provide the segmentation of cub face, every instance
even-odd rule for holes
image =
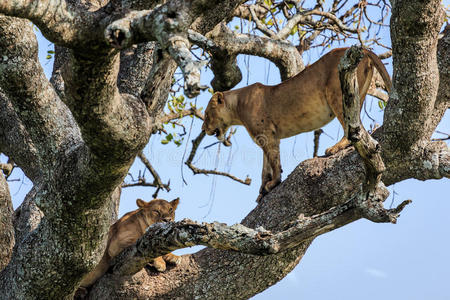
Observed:
[[[209,102],[205,111],[205,118],[202,126],[202,130],[208,135],[215,135],[221,141],[223,141],[225,133],[229,126],[227,125],[225,120],[226,112],[226,108],[224,102],[224,95],[220,92],[216,92],[212,97]]]
[[[147,223],[147,224],[151,224],[161,222],[169,222],[174,220],[175,214],[175,210],[179,203],[179,197],[170,202],[160,199],[156,199],[149,201],[151,202],[146,202],[140,199],[136,199],[136,203],[140,210]]]

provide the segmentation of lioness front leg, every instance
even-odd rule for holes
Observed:
[[[263,151],[263,166],[261,180],[261,186],[259,192],[261,194],[265,193],[265,189],[264,188],[268,182],[272,180],[273,176],[271,167],[267,157]]]
[[[350,145],[350,141],[344,136],[340,141],[333,146],[328,148],[325,150],[325,154],[326,156],[330,156],[335,154],[341,150],[344,149]]]
[[[271,169],[272,177],[269,181],[265,183],[263,189],[263,193],[268,193],[281,182],[281,172],[282,172],[281,168],[280,157],[279,144],[279,140],[273,140],[275,141],[270,141],[262,147],[264,152],[264,154],[267,159]]]

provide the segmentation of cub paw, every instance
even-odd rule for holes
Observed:
[[[181,261],[181,257],[173,254],[171,253],[169,253],[165,255],[164,254],[163,259],[164,261],[171,264],[178,265]]]
[[[166,269],[166,263],[162,257],[158,257],[154,259],[149,265],[153,267],[159,272],[164,272]]]

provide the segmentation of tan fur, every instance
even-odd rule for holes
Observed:
[[[81,287],[89,287],[108,270],[111,260],[126,248],[134,244],[145,232],[148,227],[152,224],[160,222],[169,222],[174,220],[174,213],[180,200],[178,198],[170,202],[160,199],[155,199],[149,202],[139,199],[135,200],[139,208],[124,215],[109,228],[108,239],[105,253],[99,263],[82,281]],[[165,271],[166,268],[165,261],[172,263],[178,263],[180,258],[171,253],[164,256],[156,258],[153,263],[154,267],[159,271]]]
[[[321,128],[336,117],[342,125],[343,121],[342,95],[337,67],[347,48],[342,48],[333,50],[295,76],[275,86],[268,86],[257,83],[237,90],[215,93],[211,99],[205,111],[205,118],[202,129],[209,135],[216,134],[219,140],[223,140],[226,131],[230,125],[243,125],[255,142],[264,150],[264,160],[260,196],[274,188],[281,180],[281,170],[279,148],[280,139]],[[390,78],[383,64],[375,54],[368,50],[364,50],[364,57],[358,66],[357,73],[361,104],[365,97],[373,76],[373,67],[375,67],[382,77],[389,92],[391,85]],[[333,154],[344,148],[350,143],[345,137],[332,147],[326,150],[327,155]]]

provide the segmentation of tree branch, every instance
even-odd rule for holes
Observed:
[[[2,228],[0,232],[0,271],[4,269],[9,262],[11,257],[13,248],[15,243],[14,235],[13,220],[13,208],[9,188],[4,175],[0,169],[0,228]]]
[[[183,110],[179,112],[166,114],[162,116],[161,117],[159,121],[162,124],[166,123],[173,120],[180,119],[187,116],[194,116],[200,119],[200,120],[204,120],[204,116],[200,109],[197,109],[192,107],[189,109]]]
[[[194,166],[192,162],[195,156],[197,150],[201,142],[205,136],[205,132],[203,130],[199,135],[198,137],[193,140],[192,141],[192,147],[191,152],[188,158],[185,163],[192,171],[194,175],[199,174],[209,175],[207,174],[219,175],[224,176],[243,184],[248,185],[252,184],[251,183],[251,179],[248,177],[244,180],[238,178],[228,173],[219,171],[213,170],[200,169]],[[225,145],[227,145],[226,142],[228,140],[227,138],[224,142]]]
[[[37,155],[37,159],[33,162],[29,162],[31,166],[36,163],[41,170],[46,165],[51,166],[65,150],[81,140],[80,132],[68,109],[60,100],[46,78],[37,57],[38,45],[31,24],[27,21],[22,19],[0,16],[0,51],[2,75],[0,79],[0,85],[11,105],[14,112],[10,111],[8,120],[14,123],[13,118],[19,118],[21,125],[5,124],[5,126],[20,131],[10,134],[21,136],[26,139],[31,139],[33,143],[25,148],[32,151],[26,155]],[[5,151],[26,173],[30,169],[21,157],[14,157],[24,151],[17,151],[16,145],[11,145],[13,152]],[[33,179],[35,175],[27,173]]]
[[[353,46],[348,49],[338,65],[339,75],[343,97],[344,131],[345,135],[355,148],[364,160],[367,170],[367,178],[368,190],[371,191],[380,182],[381,174],[386,170],[380,154],[380,147],[377,141],[372,138],[363,127],[360,120],[360,113],[361,101],[359,97],[359,91],[357,77],[357,66],[364,56],[363,49],[360,47]]]
[[[422,140],[429,140],[432,133],[426,131],[433,111],[438,89],[439,77],[437,61],[437,39],[444,15],[441,5],[438,0],[431,1],[395,1],[392,12],[391,23],[391,30],[394,71],[393,84],[393,91],[390,96],[391,100],[386,107],[383,126],[384,130],[384,138],[387,142],[383,144],[383,149],[389,150],[392,154],[396,153],[400,154],[397,149],[403,149],[403,152],[415,147]],[[401,117],[393,117],[401,111]]]
[[[167,50],[173,59],[175,60],[182,71],[185,79],[185,94],[191,98],[199,94],[200,90],[207,88],[200,84],[200,69],[204,64],[193,60],[189,50],[190,44],[186,36],[187,29],[192,21],[190,11],[191,7],[189,1],[171,1],[150,11],[130,12],[127,16],[114,22],[107,27],[105,35],[110,44],[118,49],[122,49],[139,42],[156,40],[161,44],[162,48]]]
[[[66,0],[57,1],[45,0],[36,1],[28,0],[14,0],[10,1],[2,1],[0,4],[0,12],[6,15],[28,19],[38,26],[47,39],[61,46],[79,50],[94,49],[98,50],[100,45],[103,49],[107,45],[103,37],[104,27],[107,22],[103,19],[108,18],[108,9],[101,9],[94,12],[89,12],[86,7],[81,4],[75,5]]]
[[[304,69],[303,59],[297,49],[291,43],[284,41],[274,40],[269,38],[246,34],[238,34],[231,31],[224,23],[216,27],[209,35],[209,39],[205,38],[195,32],[189,31],[189,37],[191,41],[204,49],[212,53],[213,57],[216,51],[225,51],[228,55],[247,54],[254,55],[266,58],[272,61],[280,70],[281,79],[285,80],[295,75]]]
[[[202,245],[218,249],[235,251],[248,254],[259,255],[270,255],[284,251],[297,246],[305,241],[345,225],[363,217],[376,222],[388,222],[395,223],[399,214],[410,201],[405,201],[396,208],[389,210],[383,208],[383,202],[389,194],[384,185],[380,185],[374,193],[364,197],[359,195],[345,203],[319,214],[308,217],[301,215],[286,229],[277,233],[270,232],[261,227],[253,229],[237,224],[230,227],[225,224],[215,222],[211,224],[205,223],[199,224],[188,219],[173,223],[160,223],[152,225],[137,243],[122,252],[113,262],[115,274],[121,276],[134,274],[140,270],[153,259],[174,250],[197,245]]]
[[[142,162],[150,172],[152,175],[154,179],[153,184],[157,188],[154,194],[153,193],[153,198],[156,198],[158,193],[160,189],[165,189],[168,193],[170,190],[170,182],[166,183],[168,184],[163,184],[161,179],[159,175],[145,156],[141,150],[138,154],[138,156]]]

